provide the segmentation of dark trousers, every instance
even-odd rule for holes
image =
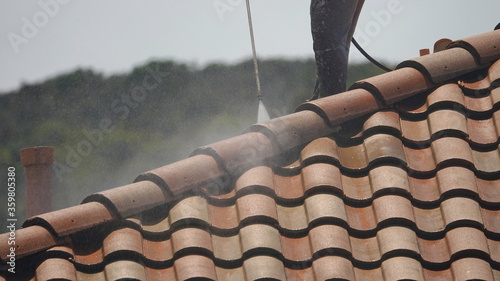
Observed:
[[[311,18],[311,29],[313,40],[313,45],[318,73],[318,78],[315,91],[313,98],[323,97],[346,91],[347,71],[348,57],[350,44],[361,8],[365,0],[311,0],[310,12]]]

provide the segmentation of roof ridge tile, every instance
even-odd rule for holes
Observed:
[[[377,97],[372,93],[364,89],[354,89],[349,91],[304,103],[297,108],[297,111],[311,110],[323,118],[332,128],[339,125],[344,122],[384,108],[383,100]]]
[[[64,209],[42,214],[29,219],[22,225],[25,228],[35,225],[43,226],[59,238],[75,233],[81,230],[93,227],[102,223],[116,219],[116,217],[103,204],[96,202],[91,202],[79,205],[78,205]]]
[[[331,129],[329,126],[328,122],[315,112],[306,110],[304,111],[300,111],[261,123],[254,124],[248,128],[247,132],[260,132],[268,136],[271,140],[275,141],[282,152],[284,152],[307,143],[315,139],[315,138],[325,136],[331,133]]]
[[[99,202],[115,212],[118,217],[125,218],[134,215],[151,208],[163,204],[173,199],[166,194],[164,194],[164,190],[154,183],[150,181],[140,181],[134,183],[106,190],[89,196],[82,201],[82,205],[89,202]]]
[[[215,190],[221,190],[223,185],[228,180],[227,175],[215,158],[211,156],[203,154],[198,154],[177,162],[149,171],[138,176],[135,181],[136,182],[147,180],[153,181],[165,190],[167,194],[173,195],[175,197],[165,198],[171,201],[175,200],[185,192],[198,189],[204,185],[208,185]]]
[[[360,89],[364,89],[372,93],[376,96],[382,98],[385,104],[390,105],[435,86],[430,80],[417,69],[410,67],[403,67],[398,69],[365,79],[357,82],[352,85],[348,90]]]
[[[471,53],[474,57],[478,64],[485,64],[495,60],[500,59],[500,29],[476,35],[458,40],[451,43],[447,46],[447,49],[456,48],[461,48],[465,49]]]
[[[427,76],[427,78],[435,84],[439,84],[447,81],[451,79],[476,70],[483,66],[477,63],[474,56],[467,50],[460,48],[451,48],[439,52],[424,56],[419,57],[409,60],[404,61],[397,66],[396,69],[402,69],[400,68],[410,67],[414,68]]]
[[[16,258],[19,258],[30,255],[57,245],[61,245],[69,243],[69,237],[55,237],[55,235],[45,227],[36,225],[16,230]],[[0,253],[2,260],[7,260],[7,257],[10,253],[10,247],[0,247]],[[8,245],[8,233],[0,235],[0,245]]]
[[[236,137],[235,137],[198,148],[191,155],[208,155],[213,157],[227,174],[232,177],[235,177],[240,175],[249,168],[251,164],[261,163],[266,159],[278,154],[280,151],[278,150],[267,136],[259,132],[249,132]]]

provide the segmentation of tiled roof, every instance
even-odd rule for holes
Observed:
[[[218,280],[398,280],[402,279],[423,280],[500,280],[500,29],[451,43],[445,50],[401,63],[395,71],[357,82],[347,92],[305,103],[293,114],[252,126],[240,136],[197,149],[189,158],[140,175],[135,183],[91,195],[80,205],[30,218],[16,234],[18,274],[12,280]],[[6,259],[8,233],[0,236],[0,257]],[[11,279],[3,270],[0,280]]]

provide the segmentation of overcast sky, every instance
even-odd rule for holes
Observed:
[[[89,68],[108,74],[125,72],[152,59],[174,59],[191,64],[201,66],[213,61],[238,62],[251,57],[251,48],[244,0],[112,0],[106,1],[84,0],[49,0],[27,1],[0,0],[0,92],[16,89],[22,83],[33,83],[80,67]],[[366,0],[358,25],[355,36],[371,55],[384,61],[398,62],[417,56],[420,48],[432,48],[435,41],[442,38],[458,39],[492,30],[500,21],[500,0]],[[312,43],[310,31],[309,0],[251,0],[258,57],[312,57]],[[350,59],[358,61],[363,58],[352,47]]]

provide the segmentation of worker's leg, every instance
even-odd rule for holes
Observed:
[[[350,0],[311,0],[311,6],[310,10],[311,16],[311,27],[314,44],[313,46],[315,54],[320,87],[319,97],[331,95],[345,91],[346,87],[348,55],[349,51],[350,43],[360,9],[364,1]]]

